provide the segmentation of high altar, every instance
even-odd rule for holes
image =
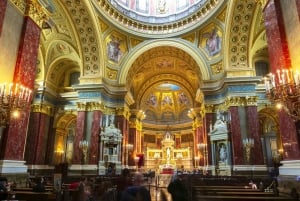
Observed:
[[[173,173],[175,169],[192,169],[193,165],[191,153],[191,147],[183,148],[176,148],[175,146],[175,142],[173,138],[173,137],[169,131],[167,131],[162,141],[161,140],[162,147],[160,148],[151,148],[147,147],[146,150],[145,168],[159,171],[160,173],[171,174]]]

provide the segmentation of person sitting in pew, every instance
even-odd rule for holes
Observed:
[[[251,180],[249,183],[249,187],[252,189],[257,189],[257,185]]]
[[[35,186],[33,186],[32,190],[35,192],[45,192],[46,191],[44,183],[43,184],[44,181],[42,177],[38,178]]]

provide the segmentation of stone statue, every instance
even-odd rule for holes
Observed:
[[[216,121],[214,124],[213,128],[211,132],[212,133],[218,132],[219,133],[224,132],[228,132],[226,123],[221,119],[221,114],[218,110],[217,114]]]
[[[224,162],[225,162],[227,158],[227,154],[225,145],[223,144],[220,145],[219,156],[221,161]]]

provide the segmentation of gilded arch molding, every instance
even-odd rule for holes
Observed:
[[[151,41],[147,41],[142,43],[135,47],[127,57],[128,59],[122,64],[122,68],[120,69],[119,76],[120,74],[119,84],[124,85],[126,85],[127,77],[129,71],[132,65],[138,57],[142,55],[145,52],[153,48],[164,46],[168,46],[177,48],[182,50],[191,56],[195,61],[198,65],[202,80],[210,80],[210,77],[209,66],[205,61],[205,57],[200,51],[200,50],[195,47],[192,47],[190,43],[188,41],[172,39],[158,39],[160,40]]]

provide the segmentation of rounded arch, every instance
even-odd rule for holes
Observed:
[[[195,61],[198,64],[201,75],[200,75],[203,80],[209,80],[210,78],[209,67],[207,63],[205,61],[205,56],[195,47],[191,46],[191,44],[187,41],[179,39],[180,40],[170,39],[157,39],[159,40],[151,41],[147,41],[142,43],[135,47],[133,51],[126,57],[128,58],[124,63],[120,64],[124,67],[120,70],[119,80],[119,84],[126,85],[126,78],[129,71],[131,67],[134,62],[140,55],[153,48],[158,47],[165,46],[169,46],[181,49],[182,50],[189,54]]]
[[[71,163],[73,156],[73,142],[76,135],[76,127],[77,115],[71,112],[65,112],[67,113],[62,113],[57,116],[56,119],[54,126],[56,128],[55,135],[53,151],[54,154],[53,159],[53,163],[57,164],[60,163],[64,163],[66,162]]]

